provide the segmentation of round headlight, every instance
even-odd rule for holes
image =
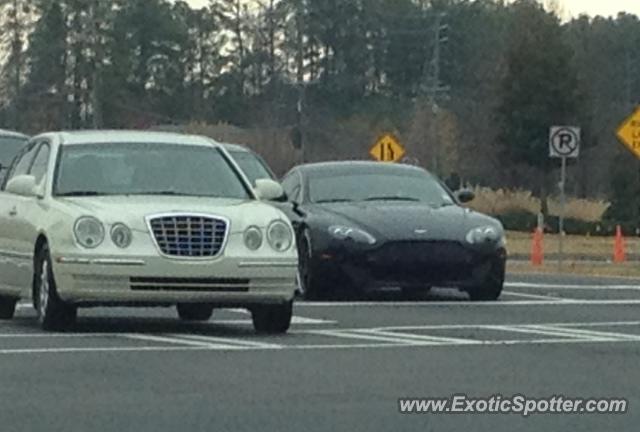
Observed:
[[[75,223],[74,228],[74,234],[77,241],[83,247],[91,249],[99,246],[103,242],[105,235],[104,225],[98,219],[89,216],[79,218]]]
[[[115,245],[121,248],[126,248],[131,245],[132,239],[132,233],[130,229],[126,225],[122,223],[117,223],[112,226],[110,234],[112,240]]]
[[[273,221],[270,225],[267,231],[267,239],[271,247],[275,250],[279,252],[283,252],[288,250],[291,246],[293,242],[293,235],[291,230],[287,224],[282,221]]]
[[[261,246],[263,242],[263,236],[261,231],[258,227],[252,226],[245,231],[244,236],[244,242],[247,248],[251,250],[258,250]]]

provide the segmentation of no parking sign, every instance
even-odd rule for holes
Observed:
[[[549,147],[550,157],[561,158],[577,158],[580,152],[581,130],[579,127],[571,126],[553,126],[550,130]]]

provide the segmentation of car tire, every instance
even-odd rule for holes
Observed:
[[[180,320],[185,321],[209,321],[213,314],[213,306],[208,305],[204,304],[177,304],[177,310]]]
[[[34,299],[35,304],[38,315],[38,320],[43,330],[52,331],[56,331],[65,330],[71,327],[75,323],[77,316],[77,307],[66,303],[59,297],[51,263],[50,253],[46,243],[41,249],[39,253],[36,268],[36,274],[34,280],[36,285],[34,291],[36,295]]]
[[[308,231],[305,231],[300,237],[298,248],[299,262],[299,269],[298,274],[300,289],[305,300],[321,300],[327,296],[326,287],[318,279],[316,273],[313,268],[312,257],[311,240]]]
[[[0,296],[0,320],[10,320],[14,317],[17,301],[17,299],[9,297],[4,296]]]
[[[480,285],[469,290],[468,291],[469,296],[472,301],[494,301],[498,300],[503,290],[505,278],[505,266],[504,262],[496,262],[484,282]]]
[[[286,302],[288,303],[277,305],[265,305],[257,306],[251,309],[254,330],[259,334],[283,334],[287,332],[292,321],[293,301]]]

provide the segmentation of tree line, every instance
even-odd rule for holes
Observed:
[[[606,197],[623,204],[624,217],[639,217],[640,165],[616,142],[614,130],[640,100],[640,21],[637,16],[623,13],[614,18],[580,16],[565,22],[553,11],[532,0],[503,1],[475,0],[212,0],[208,6],[196,10],[183,1],[155,0],[0,0],[0,40],[3,59],[0,87],[0,125],[30,132],[55,129],[102,128],[141,128],[194,122],[231,124],[246,129],[287,131],[283,148],[302,147],[300,159],[366,158],[369,146],[381,132],[392,131],[401,138],[411,159],[446,177],[453,174],[473,183],[499,187],[524,187],[544,196],[557,192],[557,163],[547,157],[548,128],[557,124],[576,124],[584,130],[581,160],[569,166],[569,189],[574,195]]]

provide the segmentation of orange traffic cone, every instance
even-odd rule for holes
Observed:
[[[625,242],[620,225],[616,226],[616,232],[614,248],[614,257],[613,259],[615,263],[622,263],[626,262],[626,251]]]
[[[544,236],[542,228],[538,227],[534,232],[533,236],[531,256],[531,264],[534,266],[542,266],[544,261],[543,242],[543,236]]]

